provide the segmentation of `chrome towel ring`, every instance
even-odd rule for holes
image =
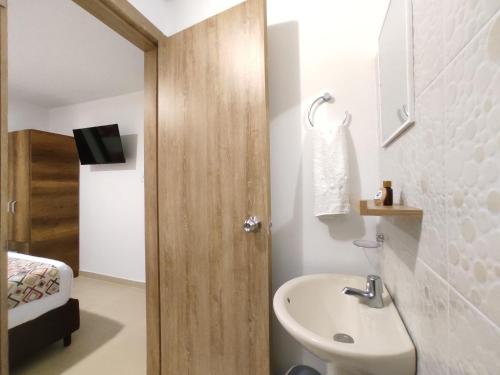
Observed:
[[[329,92],[325,92],[323,95],[314,100],[309,109],[307,117],[311,127],[314,127],[314,121],[312,117],[313,111],[316,107],[322,104],[327,103],[332,103],[334,102],[334,98]],[[349,125],[349,124],[351,120],[352,116],[347,110],[345,113],[345,117],[342,124],[345,126]]]
[[[308,114],[308,120],[311,126],[314,127],[314,122],[312,118],[311,118],[313,110],[318,105],[325,103],[333,102],[334,100],[333,96],[328,92],[326,92],[326,93],[314,100],[309,109]]]

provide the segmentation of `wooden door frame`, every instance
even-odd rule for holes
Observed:
[[[77,4],[136,46],[144,51],[144,90],[145,96],[144,119],[145,213],[146,265],[147,352],[147,375],[159,375],[161,370],[160,355],[161,351],[160,328],[158,228],[158,166],[157,161],[158,99],[158,46],[164,35],[154,25],[126,0],[72,0]],[[1,143],[0,156],[0,182],[1,186],[0,207],[1,232],[0,267],[0,275],[6,275],[7,266],[6,243],[6,213],[7,183],[7,72],[7,24],[7,0],[0,0],[0,55],[1,59],[0,72],[0,139]],[[8,343],[7,324],[7,283],[5,277],[0,277],[0,375],[8,375],[7,348]]]
[[[7,179],[8,169],[7,158],[8,154],[7,145],[8,141],[7,130],[7,30],[7,17],[6,0],[1,0],[0,3],[0,190],[0,262],[0,296],[0,375],[8,374],[8,364],[7,360],[8,348],[8,316],[7,293],[7,279],[5,276],[7,273],[7,212],[6,208],[7,196]]]

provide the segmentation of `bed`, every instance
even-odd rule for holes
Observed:
[[[71,345],[71,334],[79,329],[80,323],[79,305],[78,300],[71,298],[73,279],[72,269],[64,263],[51,259],[35,257],[23,254],[9,252],[9,309],[8,316],[9,338],[9,356],[10,366],[14,367],[30,356],[47,346],[62,339],[65,346]]]

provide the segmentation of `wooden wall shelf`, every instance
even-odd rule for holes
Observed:
[[[360,214],[363,216],[400,216],[423,217],[423,210],[417,208],[406,206],[401,205],[387,206],[377,206],[373,200],[360,200]]]

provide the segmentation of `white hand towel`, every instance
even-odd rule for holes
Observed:
[[[350,213],[349,186],[349,165],[347,133],[347,126],[330,124],[332,126],[317,126],[313,128],[314,138],[314,191],[315,197],[314,212],[315,216],[346,214]]]

